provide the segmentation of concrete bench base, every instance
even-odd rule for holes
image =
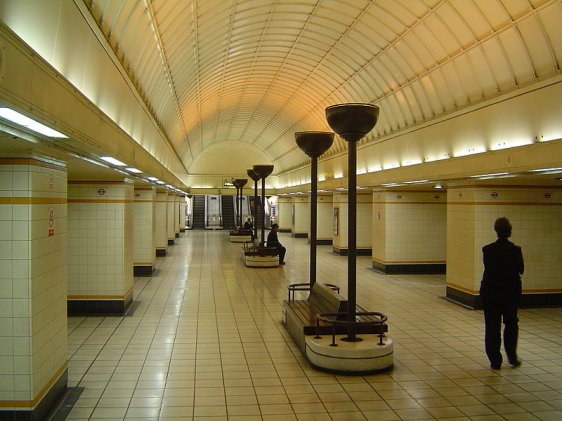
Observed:
[[[268,256],[252,255],[248,255],[244,254],[243,257],[244,264],[248,267],[279,267],[279,256]]]
[[[251,235],[246,236],[244,235],[230,235],[230,242],[235,243],[243,243],[250,242],[253,240],[252,239]]]
[[[305,337],[305,354],[310,363],[315,367],[319,369],[331,372],[351,374],[368,373],[384,371],[393,367],[393,342],[391,338],[385,336],[383,345],[379,345],[379,335],[357,335],[363,340],[359,342],[347,342],[342,340],[346,335],[336,335],[336,342],[337,346],[331,346],[332,340],[332,335],[323,335],[320,339],[310,335]]]

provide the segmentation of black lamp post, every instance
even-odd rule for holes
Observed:
[[[348,215],[348,321],[353,323],[356,319],[356,189],[357,185],[356,168],[356,154],[357,142],[370,131],[374,128],[378,120],[379,108],[371,104],[349,103],[329,106],[325,111],[329,126],[341,137],[348,142],[348,200],[349,204]],[[359,341],[355,334],[355,330],[352,326],[348,331],[347,337],[343,340],[352,341]]]
[[[237,189],[237,193],[238,221],[238,227],[242,229],[242,190],[243,188],[246,184],[248,180],[246,179],[234,179],[233,182],[234,185]]]
[[[254,165],[253,168],[254,172],[262,179],[262,219],[261,234],[261,238],[260,247],[264,247],[265,243],[265,179],[273,172],[274,166],[272,165]]]
[[[253,239],[257,239],[257,212],[258,190],[258,181],[261,177],[255,172],[253,168],[251,169],[247,169],[247,174],[254,182],[254,222],[253,220],[254,232]]]
[[[311,158],[311,207],[310,230],[311,234],[310,243],[310,278],[309,280],[311,288],[316,281],[316,267],[317,227],[317,173],[318,157],[330,148],[334,139],[334,133],[330,132],[323,132],[311,131],[309,132],[299,132],[295,133],[295,140],[300,149]]]

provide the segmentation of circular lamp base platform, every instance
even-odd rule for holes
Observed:
[[[247,267],[279,267],[279,256],[268,256],[252,255],[248,255],[244,254],[242,258],[244,262]]]
[[[337,346],[331,346],[332,340],[332,335],[324,335],[320,338],[315,338],[313,335],[305,337],[305,353],[307,358],[312,365],[322,370],[338,373],[348,374],[371,373],[385,371],[393,367],[393,342],[391,338],[385,336],[383,345],[379,345],[379,335],[363,335],[362,333],[360,342],[348,342],[341,340],[347,335],[336,335],[336,342]]]
[[[241,243],[250,242],[253,240],[252,239],[251,235],[230,235],[230,242],[235,243]]]

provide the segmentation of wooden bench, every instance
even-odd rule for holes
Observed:
[[[347,299],[327,285],[316,282],[311,289],[307,284],[294,284],[289,287],[289,297],[284,302],[284,322],[289,332],[297,344],[303,349],[305,335],[329,335],[333,333],[340,335],[347,333],[347,327],[339,325],[335,326],[329,323],[321,322],[317,327],[317,314],[322,313],[340,313],[334,320],[344,321],[347,319],[348,303]],[[355,319],[359,322],[370,322],[371,324],[365,325],[360,324],[355,325],[355,333],[360,334],[379,334],[388,331],[388,325],[373,324],[378,320],[374,316],[358,314]],[[307,300],[294,300],[294,291],[306,291],[310,291]],[[368,313],[362,307],[356,306],[357,313]]]

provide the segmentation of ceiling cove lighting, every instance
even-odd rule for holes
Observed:
[[[102,156],[99,158],[103,160],[106,162],[116,166],[122,166],[124,167],[128,166],[124,163],[112,157],[108,156]]]
[[[137,174],[142,173],[142,171],[136,168],[132,167],[129,167],[125,168],[125,170],[130,172],[133,173]]]
[[[32,119],[9,108],[0,108],[0,117],[34,132],[53,138],[67,138],[69,137],[40,123]]]
[[[158,180],[157,179],[156,183],[162,185],[166,184],[165,183],[164,181]]]
[[[553,167],[551,168],[545,168],[541,169],[529,170],[532,172],[550,174],[555,173],[562,172],[562,167]]]
[[[147,179],[151,181],[159,181],[159,179],[153,176],[148,176]]]

